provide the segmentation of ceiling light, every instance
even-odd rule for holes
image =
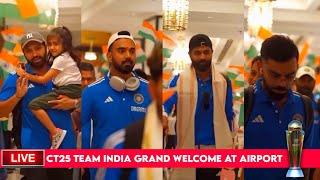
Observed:
[[[248,20],[248,30],[249,34],[253,36],[257,36],[258,33],[261,27],[262,27],[270,31],[272,30],[273,16],[273,4],[272,0],[248,0],[247,3],[249,7],[248,10],[248,17],[247,22]]]
[[[163,28],[164,30],[177,31],[182,31],[186,29],[187,27],[188,22],[189,6],[189,1],[187,0],[163,0]]]

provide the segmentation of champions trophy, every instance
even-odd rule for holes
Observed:
[[[302,129],[302,124],[300,121],[296,120],[292,120],[288,125],[288,130],[286,131],[286,135],[287,145],[289,156],[290,167],[286,175],[286,177],[304,177],[302,170],[300,167],[302,150],[304,137],[304,132]]]

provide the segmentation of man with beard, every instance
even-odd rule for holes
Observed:
[[[249,75],[248,80],[249,85],[253,85],[257,79],[259,79],[261,75],[260,71],[261,65],[261,56],[257,56],[252,60],[251,65],[251,67]]]
[[[315,87],[316,78],[315,73],[315,71],[310,67],[306,66],[302,66],[297,70],[295,82],[296,87],[296,91],[300,93],[301,94],[305,95],[312,99],[314,98],[313,95],[313,91]]]
[[[149,91],[152,98],[152,103],[148,106],[147,113],[144,119],[139,120],[128,127],[120,130],[116,132],[109,136],[105,143],[104,148],[109,149],[163,149],[163,142],[162,144],[163,137],[163,122],[161,118],[162,110],[162,43],[156,42],[153,50],[150,57],[148,58],[147,63],[151,74],[150,78],[149,87]],[[96,178],[98,180],[106,179],[104,180],[134,180],[138,179],[143,180],[162,180],[163,178],[162,168],[111,168],[107,169],[99,168]]]
[[[289,123],[293,120],[297,120],[302,122],[305,134],[304,139],[304,148],[309,148],[311,145],[312,122],[309,121],[308,114],[314,115],[306,112],[312,111],[311,100],[307,97],[303,97],[291,90],[298,67],[298,62],[299,54],[298,49],[292,40],[285,36],[281,35],[273,35],[262,43],[261,51],[262,65],[262,78],[256,81],[255,85],[250,90],[246,88],[245,92],[251,92],[251,95],[245,96],[245,103],[252,104],[251,111],[245,114],[245,137],[244,141],[245,145],[245,149],[287,149],[286,132]],[[288,169],[245,169],[244,174],[246,179],[250,180],[261,179],[286,179],[286,174]],[[305,104],[310,104],[308,110]]]
[[[314,131],[318,129],[319,121],[319,114],[318,110],[319,108],[314,98],[313,91],[315,87],[316,79],[315,71],[310,67],[306,66],[303,66],[299,68],[296,75],[295,83],[296,87],[296,91],[303,95],[308,96],[312,101],[312,105],[314,113],[314,125],[313,129]],[[320,143],[318,142],[317,145],[318,146],[313,148],[320,148]],[[319,141],[320,141],[320,138],[317,138],[312,142]]]
[[[135,76],[132,72],[136,59],[136,51],[134,39],[127,30],[115,33],[111,36],[108,42],[108,48],[107,57],[109,61],[110,67],[109,73],[102,78],[91,84],[86,88],[84,90],[82,95],[81,110],[82,138],[82,148],[86,149],[91,148],[98,149],[103,147],[104,143],[108,136],[118,130],[126,127],[135,122],[144,118],[148,106],[151,102],[148,91],[148,82]],[[90,169],[90,178],[94,180],[96,169]],[[92,143],[90,138],[91,124],[91,118],[93,122],[93,132]]]
[[[0,116],[8,114],[13,111],[15,121],[21,126],[21,149],[46,149],[50,148],[51,144],[49,133],[45,127],[32,115],[32,113],[28,107],[29,102],[35,98],[52,90],[53,86],[52,82],[45,84],[40,84],[29,82],[15,73],[9,75],[4,84],[0,92]],[[27,63],[25,68],[27,72],[34,74],[41,75],[45,74],[50,68],[47,63],[47,54],[45,41],[40,33],[32,32],[24,35],[21,40],[21,44],[24,55],[27,59]],[[52,110],[48,110],[49,115],[57,126],[67,130],[66,138],[61,145],[60,148],[65,149],[72,149],[76,147],[75,140],[75,136],[72,130],[72,124],[70,112],[66,111]],[[29,169],[22,169],[22,174],[25,175],[26,179],[38,180],[57,179],[72,179],[72,169],[54,169],[33,168]],[[19,143],[17,146],[20,147]]]
[[[214,62],[212,64],[212,53],[213,55],[212,43],[209,37],[203,34],[197,34],[190,39],[189,46],[189,55],[193,64],[178,75],[174,77],[169,86],[177,88],[177,92],[164,103],[164,107],[163,118],[166,120],[174,105],[176,105],[177,111],[176,132],[177,130],[177,149],[219,149],[232,148],[231,123],[234,118],[232,96],[232,91],[230,81],[221,74],[215,70]],[[175,168],[173,174],[172,179],[195,179],[199,180],[210,179],[220,179],[219,174],[220,169],[206,169],[202,168],[194,169],[182,169]],[[226,171],[234,173],[232,170],[223,169],[220,174],[224,175]]]
[[[315,72],[311,67],[305,66],[303,66],[298,69],[296,76],[295,83],[296,87],[296,91],[304,95],[309,97],[312,101],[312,105],[314,114],[314,118],[313,129],[312,128],[313,133],[312,133],[314,137],[313,136],[312,148],[319,149],[320,147],[320,136],[319,118],[320,120],[319,111],[319,107],[315,100],[313,95],[313,91],[315,87],[316,81],[316,77]],[[320,169],[310,169],[310,177],[314,176],[314,178],[318,176],[320,175],[315,175],[320,173]]]

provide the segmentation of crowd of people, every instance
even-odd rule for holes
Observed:
[[[57,27],[50,31],[46,39],[38,32],[28,32],[21,38],[21,47],[27,63],[16,68],[16,72],[9,74],[0,91],[0,117],[13,113],[13,138],[16,147],[22,149],[160,149],[234,149],[233,125],[236,120],[233,105],[232,83],[226,75],[218,71],[213,60],[213,47],[209,36],[202,34],[193,35],[189,42],[189,54],[192,64],[172,79],[167,88],[176,88],[175,93],[165,101],[162,100],[162,42],[156,42],[147,63],[150,74],[134,69],[136,62],[136,43],[129,31],[120,31],[112,34],[107,43],[108,50],[107,57],[110,71],[97,80],[93,64],[83,62],[73,53],[72,34],[66,27]],[[316,80],[316,74],[313,68],[298,65],[299,53],[298,48],[289,37],[281,35],[274,35],[263,42],[260,53],[252,62],[250,75],[248,81],[249,86],[245,88],[244,149],[287,149],[286,131],[290,122],[295,119],[302,123],[305,134],[303,148],[320,148],[319,105],[313,94]],[[236,179],[238,169],[222,168],[175,168],[171,169],[149,168],[128,169],[124,168],[99,169],[95,168],[85,169],[47,169],[41,168],[21,169],[21,173],[26,180],[67,179],[161,179],[165,178],[190,180],[223,179]],[[285,179],[287,169],[244,169],[244,179]],[[305,169],[305,175],[310,178],[318,176],[316,169]],[[6,172],[3,168],[1,174],[5,178]],[[4,140],[1,132],[0,140]],[[4,141],[0,144],[4,149]]]

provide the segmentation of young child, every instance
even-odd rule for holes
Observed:
[[[49,52],[49,56],[52,60],[52,66],[46,74],[42,76],[32,75],[27,73],[21,68],[16,69],[18,75],[25,77],[31,81],[36,83],[45,84],[51,80],[53,81],[54,86],[54,90],[51,92],[38,97],[33,100],[29,103],[29,107],[33,113],[37,118],[48,130],[51,136],[51,149],[58,149],[62,142],[66,134],[66,130],[61,129],[56,127],[48,115],[45,109],[50,109],[51,105],[47,101],[58,99],[56,98],[60,95],[65,95],[71,98],[80,98],[81,94],[81,75],[79,70],[78,65],[80,61],[72,52],[72,36],[70,31],[65,27],[59,27],[52,29],[47,37],[47,45]]]

